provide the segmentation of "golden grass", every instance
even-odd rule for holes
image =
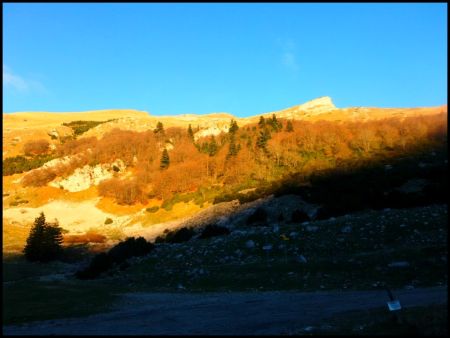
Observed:
[[[113,214],[117,216],[124,216],[137,213],[138,212],[145,208],[157,205],[157,207],[161,203],[155,200],[152,200],[145,204],[138,203],[134,205],[120,205],[114,202],[113,198],[106,197],[102,197],[98,203],[95,206],[100,210],[107,213]]]
[[[72,202],[83,202],[87,200],[94,199],[98,197],[98,191],[96,186],[91,186],[91,187],[85,190],[80,191],[76,192],[69,192],[61,189],[59,190],[64,191],[64,194],[61,199],[65,201]]]
[[[146,227],[155,224],[167,222],[176,220],[191,216],[206,208],[210,206],[209,202],[204,204],[203,208],[191,201],[187,203],[182,202],[175,204],[171,210],[167,211],[161,208],[155,213],[146,213],[143,215],[136,218],[135,221],[141,222],[142,226]]]
[[[26,239],[28,238],[29,232],[32,224],[27,225],[23,225],[13,224],[6,220],[7,219],[2,219],[3,226],[2,227],[2,234],[3,238],[2,242],[3,248],[2,246],[3,253],[19,252],[23,252],[22,251],[26,243]]]

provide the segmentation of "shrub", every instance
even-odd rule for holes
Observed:
[[[155,243],[179,243],[188,241],[194,236],[195,232],[192,228],[191,228],[184,227],[176,230],[169,231],[164,235],[166,236],[159,236],[155,239]]]
[[[230,232],[231,231],[227,228],[222,226],[216,225],[212,224],[214,225],[209,225],[204,228],[199,238],[205,239],[217,236],[228,235]]]
[[[122,262],[131,257],[136,256],[142,256],[147,254],[153,250],[154,246],[152,243],[148,242],[142,237],[136,238],[132,237],[127,239],[124,241],[119,243],[111,249],[108,253],[114,262],[118,263]]]
[[[89,265],[86,269],[82,270],[76,272],[75,276],[80,279],[92,279],[98,277],[102,273],[106,271],[111,268],[113,263],[110,257],[107,253],[100,253],[93,257]]]
[[[294,223],[300,223],[305,222],[310,220],[308,214],[300,210],[297,209],[293,211],[291,215],[291,222]]]
[[[32,186],[37,187],[45,185],[55,179],[57,175],[54,171],[55,170],[47,169],[35,169],[27,174],[23,177],[22,182],[24,186]]]
[[[45,163],[53,159],[55,157],[51,155],[40,155],[29,158],[23,156],[19,156],[11,157],[4,159],[2,166],[3,172],[3,176],[7,176],[31,170],[37,168],[41,166]]]
[[[108,253],[101,253],[95,256],[87,268],[79,271],[75,274],[78,279],[90,279],[95,278],[104,272],[108,270],[115,264],[120,265],[120,269],[122,270],[128,266],[124,262],[128,259],[135,256],[144,256],[153,250],[154,246],[152,243],[148,242],[142,237],[137,238],[131,237],[122,242],[119,243],[109,250]]]
[[[159,209],[159,207],[158,206],[154,206],[152,207],[146,208],[146,211],[150,213],[154,213],[158,211]]]
[[[100,124],[104,123],[109,121],[74,121],[67,123],[63,123],[64,126],[68,126],[69,127],[73,130],[75,135],[80,135],[84,133],[90,129],[95,127]]]
[[[253,214],[248,217],[247,222],[246,220],[247,225],[265,225],[267,222],[267,212],[262,208],[260,207],[256,209],[256,210]]]
[[[38,140],[34,141],[29,141],[25,143],[23,148],[25,155],[31,156],[34,155],[41,155],[47,153],[50,145],[48,141],[43,139]]]
[[[112,178],[105,180],[101,181],[98,187],[99,193],[100,196],[111,197],[115,198],[116,202],[120,204],[132,205],[138,202],[145,203],[146,201],[146,197],[141,187],[135,179],[129,180],[123,180],[116,178]]]
[[[105,222],[104,223],[105,225],[113,223],[113,220],[110,218],[106,218]]]

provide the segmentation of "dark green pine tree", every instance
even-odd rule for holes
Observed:
[[[213,156],[217,153],[218,149],[218,145],[216,141],[214,136],[212,136],[209,145],[209,156]]]
[[[293,126],[292,121],[288,120],[286,127],[286,131],[289,132],[293,132],[294,130]]]
[[[260,116],[260,119],[258,123],[259,128],[261,129],[265,128],[266,124],[266,122],[263,116]]]
[[[194,134],[192,129],[191,124],[189,124],[188,131],[188,135],[191,140],[194,140]]]
[[[236,145],[234,136],[230,138],[229,151],[227,155],[227,159],[228,158],[232,156],[236,156],[240,148],[239,149]]]
[[[260,135],[258,137],[256,142],[256,146],[261,149],[266,150],[267,142],[271,137],[269,130],[266,128],[262,131],[260,131]]]
[[[165,147],[162,153],[160,164],[160,169],[166,169],[168,168],[170,164],[170,160],[168,152],[166,148]]]
[[[62,230],[57,223],[54,225],[46,224],[44,212],[41,212],[40,216],[36,218],[33,226],[27,239],[27,243],[23,251],[27,260],[32,261],[38,261],[45,262],[56,259],[59,257],[62,252]]]
[[[62,230],[59,226],[58,221],[54,224],[46,224],[46,229],[45,242],[46,252],[49,260],[59,257],[62,252],[62,243],[63,241]]]
[[[164,128],[162,122],[158,121],[156,128],[155,130],[154,128],[154,132],[155,134],[159,134],[163,135],[164,133]]]
[[[282,125],[281,124],[277,119],[275,114],[273,114],[271,120],[269,120],[269,123],[274,131],[277,132],[281,130],[282,129]]]

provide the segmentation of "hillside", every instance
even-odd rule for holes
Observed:
[[[240,126],[258,122],[259,116],[270,117],[275,114],[280,118],[307,121],[325,120],[330,121],[342,121],[355,120],[364,121],[394,117],[403,118],[411,116],[428,115],[447,111],[447,105],[435,107],[417,108],[387,108],[363,107],[337,108],[329,97],[322,97],[303,104],[278,111],[262,113],[256,116],[244,118],[238,118],[228,113],[215,113],[203,115],[188,114],[173,116],[154,116],[146,112],[134,110],[106,110],[69,113],[25,112],[3,114],[3,158],[14,156],[21,153],[23,145],[29,140],[44,138],[51,141],[50,134],[56,132],[62,136],[71,135],[71,130],[61,124],[79,120],[88,121],[111,121],[100,125],[87,133],[82,137],[94,136],[98,137],[115,128],[127,129],[137,131],[141,131],[155,128],[159,120],[167,127],[176,127],[187,128],[189,124],[200,129],[198,132],[199,136],[217,135],[221,132],[226,132],[231,119],[235,119]]]
[[[299,106],[244,119],[222,114],[158,117],[135,111],[110,111],[60,114],[22,113],[4,115],[3,203],[4,303],[4,322],[9,325],[41,320],[81,316],[110,311],[119,294],[130,292],[221,292],[244,292],[247,297],[257,291],[377,293],[386,287],[395,289],[396,294],[426,292],[429,287],[442,289],[447,287],[448,228],[447,187],[448,180],[447,107],[391,109],[371,108],[336,108],[330,98],[321,98]],[[44,264],[25,262],[22,252],[33,222],[42,210],[48,222],[58,222],[64,233],[62,261]],[[150,252],[111,262],[112,252],[119,256],[121,245],[139,236],[150,242]],[[12,333],[32,327],[9,326]],[[347,321],[360,321],[360,316],[352,316]],[[39,331],[47,323],[38,323]]]
[[[174,229],[209,214],[226,216],[231,210],[221,213],[215,205],[237,199],[249,201],[268,196],[276,185],[292,176],[295,184],[310,185],[310,176],[319,171],[355,168],[384,161],[389,165],[396,157],[411,156],[416,152],[438,151],[446,138],[446,106],[426,108],[336,108],[330,97],[322,97],[297,106],[248,118],[236,118],[226,112],[206,115],[153,116],[145,112],[130,110],[110,110],[73,113],[44,113],[38,112],[3,114],[3,195],[4,251],[20,251],[32,222],[42,210],[49,219],[57,219],[66,232],[66,242],[89,240],[92,236],[100,235],[106,237],[91,245],[101,248],[110,246],[127,236],[145,235],[151,241],[168,228]],[[170,163],[165,169],[161,167],[162,150],[167,149]]]

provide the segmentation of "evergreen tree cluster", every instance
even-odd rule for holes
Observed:
[[[195,144],[195,145],[200,152],[208,154],[209,156],[213,156],[217,153],[219,149],[219,145],[218,145],[214,136],[215,135],[211,136],[210,141],[204,142],[203,142],[200,144]]]
[[[25,258],[30,261],[35,261],[46,262],[60,258],[62,251],[62,241],[63,243],[62,230],[58,224],[51,224],[46,222],[44,213],[41,212],[40,216],[36,218],[27,240],[27,243],[24,249]]]

